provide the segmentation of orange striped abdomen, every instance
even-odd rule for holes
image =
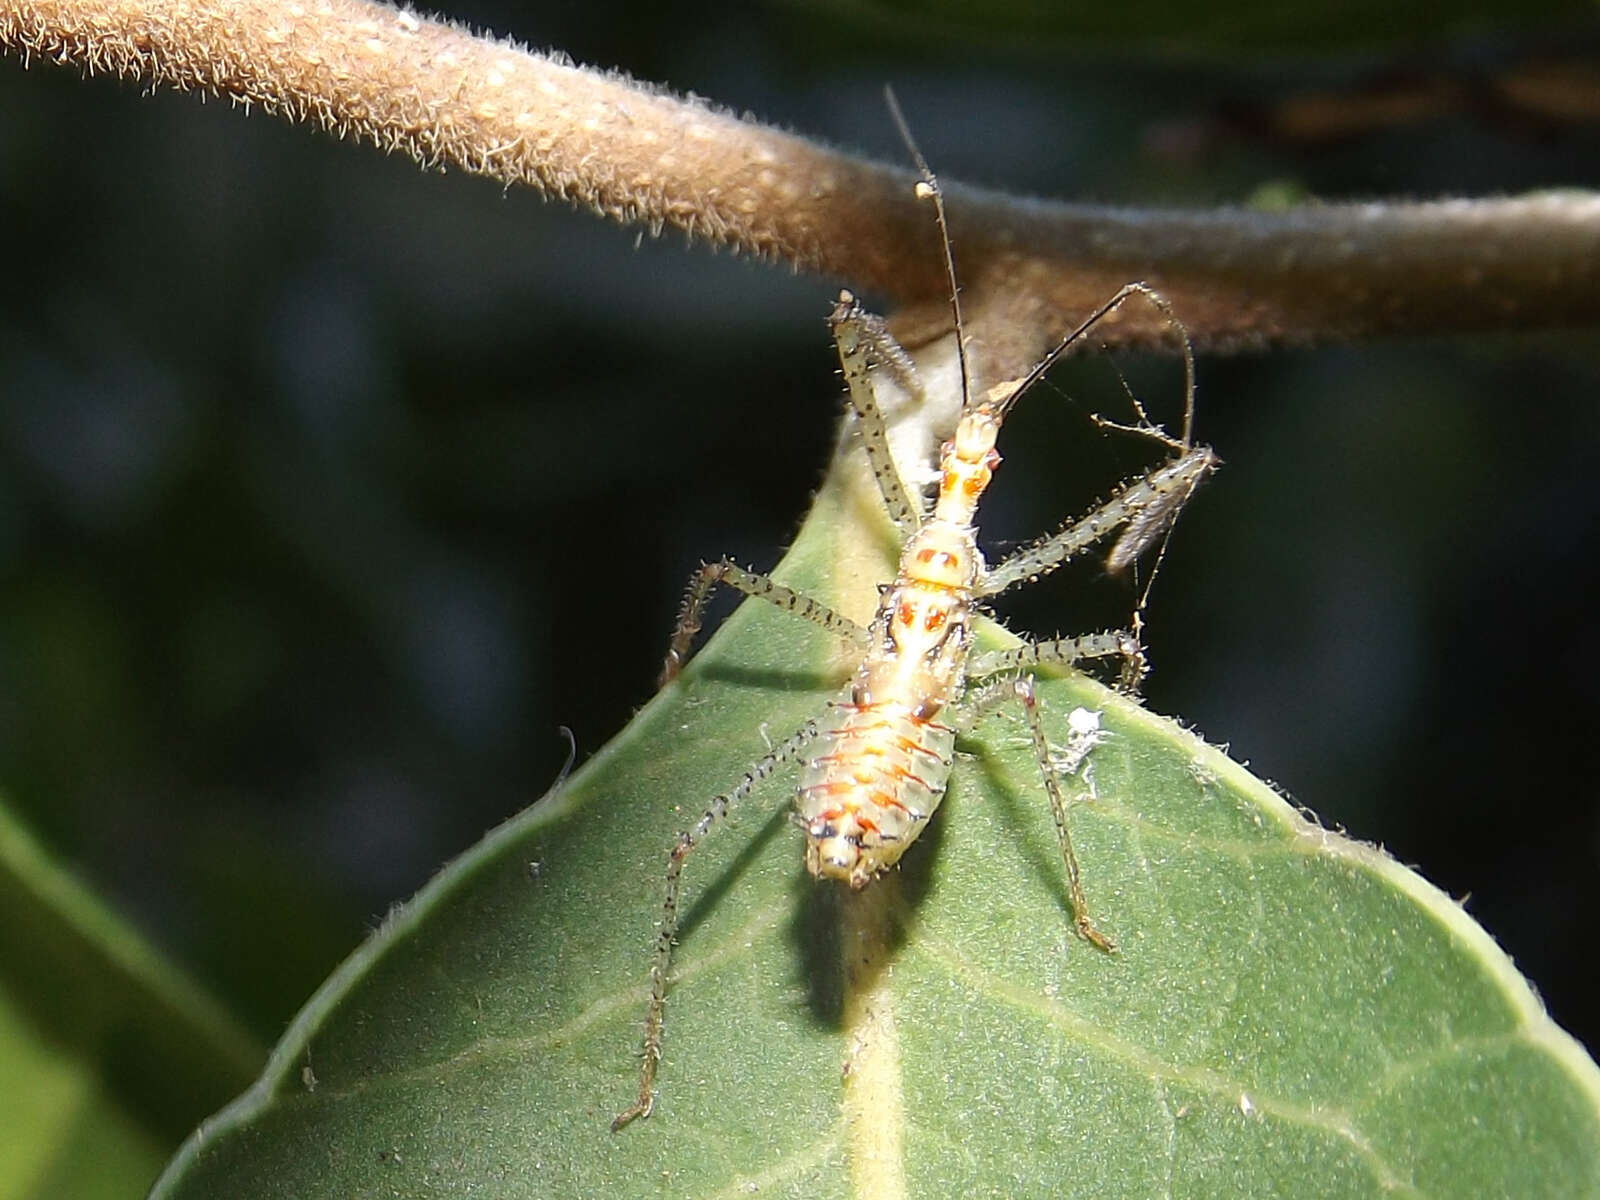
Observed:
[[[887,702],[858,704],[845,700],[830,704],[830,725],[820,736],[821,750],[807,762],[797,793],[797,808],[807,836],[806,865],[814,876],[841,879],[857,889],[894,864],[924,828],[943,797],[950,772],[956,733],[948,726],[915,715],[903,704]]]

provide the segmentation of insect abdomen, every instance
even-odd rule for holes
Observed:
[[[867,704],[839,701],[830,707],[834,719],[821,735],[821,751],[807,763],[797,793],[797,808],[807,836],[806,863],[813,876],[841,879],[857,889],[894,864],[924,828],[943,797],[951,768],[955,734],[951,727],[912,714],[903,704],[882,702]]]

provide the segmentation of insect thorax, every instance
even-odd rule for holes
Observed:
[[[907,542],[897,580],[885,588],[871,628],[869,650],[855,676],[852,698],[857,704],[894,703],[918,717],[935,717],[960,694],[971,641],[971,593],[984,567],[971,529],[933,518]]]

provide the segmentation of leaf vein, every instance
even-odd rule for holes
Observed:
[[[1161,1083],[1174,1082],[1242,1107],[1259,1114],[1336,1136],[1351,1147],[1386,1191],[1422,1198],[1422,1194],[1379,1153],[1348,1111],[1334,1106],[1301,1104],[1282,1097],[1260,1094],[1214,1069],[1171,1063],[1114,1034],[1105,1027],[1069,1011],[1058,1002],[975,967],[950,944],[925,935],[916,946],[958,980],[992,998],[1039,1017],[1079,1041],[1089,1045],[1107,1057]]]

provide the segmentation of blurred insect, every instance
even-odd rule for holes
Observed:
[[[954,436],[942,446],[937,493],[931,513],[908,491],[893,460],[869,367],[875,362],[920,393],[913,364],[883,323],[844,291],[830,319],[860,436],[888,513],[906,537],[895,579],[882,587],[877,613],[866,628],[813,599],[727,560],[704,564],[692,577],[660,677],[664,687],[682,670],[712,589],[720,583],[819,625],[862,651],[861,663],[840,698],[749,768],[736,788],[714,798],[696,824],[680,834],[669,852],[662,917],[654,950],[638,1098],[611,1122],[614,1131],[651,1112],[662,1045],[668,976],[677,929],[683,864],[715,827],[769,775],[816,742],[816,752],[804,762],[795,799],[809,873],[860,889],[895,864],[925,828],[946,791],[957,737],[997,705],[1013,698],[1020,703],[1057,830],[1076,928],[1088,942],[1108,953],[1115,945],[1091,920],[1069,831],[1066,805],[1028,668],[1100,658],[1122,659],[1122,682],[1135,684],[1145,669],[1138,631],[1146,588],[1131,630],[1025,642],[1016,648],[973,654],[974,605],[1048,573],[1120,531],[1106,561],[1111,572],[1125,568],[1162,537],[1194,490],[1219,461],[1209,448],[1192,446],[1193,362],[1188,339],[1165,300],[1143,284],[1125,285],[1024,376],[973,398],[944,206],[935,180],[890,101],[920,172],[917,196],[932,201],[944,247],[964,403]],[[988,569],[976,544],[975,512],[1000,458],[994,444],[1012,404],[1105,316],[1136,295],[1156,307],[1173,327],[1183,348],[1187,392],[1183,437],[1175,440],[1151,423],[1135,400],[1136,425],[1101,424],[1151,437],[1175,454],[1166,464],[1124,486],[1096,511]],[[1092,720],[1084,724],[1075,762],[1080,762],[1100,735]]]

